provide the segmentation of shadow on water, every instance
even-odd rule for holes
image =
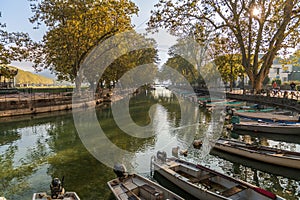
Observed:
[[[76,132],[73,122],[72,115],[70,114],[59,115],[54,117],[43,117],[36,119],[24,120],[19,123],[5,123],[6,131],[1,128],[0,135],[1,140],[0,155],[0,196],[4,196],[8,199],[31,199],[34,192],[45,191],[49,192],[49,185],[52,178],[65,176],[65,188],[69,191],[76,191],[82,199],[107,199],[110,194],[109,190],[104,183],[114,177],[112,170],[99,162],[99,161],[92,157],[82,144]]]
[[[270,173],[292,179],[300,181],[300,170],[274,165],[267,163],[260,162],[250,159],[236,155],[232,155],[229,153],[213,149],[210,153],[219,157],[227,160],[232,162],[233,163],[259,170],[265,172]]]
[[[300,144],[300,137],[299,135],[295,135],[279,134],[269,133],[257,132],[247,131],[237,130],[232,132],[235,133],[239,135],[250,135],[252,137],[260,138],[264,138],[277,141],[284,141],[284,142]]]

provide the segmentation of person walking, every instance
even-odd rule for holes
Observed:
[[[272,85],[273,91],[274,96],[277,95],[278,91],[278,86],[276,81],[274,81]]]
[[[291,90],[293,90],[294,91],[296,87],[296,84],[293,82],[291,82],[290,85]]]

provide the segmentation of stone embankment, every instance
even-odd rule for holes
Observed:
[[[74,102],[72,100],[72,94],[70,93],[51,94],[41,93],[35,93],[33,94],[19,94],[0,96],[0,117],[10,117],[20,115],[33,114],[49,112],[58,111],[69,110],[73,108],[87,107],[101,105],[105,101],[110,101],[109,96],[111,95],[106,95],[103,97],[95,98],[95,96],[91,94],[86,94]]]

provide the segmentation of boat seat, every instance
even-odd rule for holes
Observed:
[[[217,175],[210,173],[207,174],[202,176],[198,178],[198,182],[200,182],[215,176]]]
[[[247,188],[247,187],[240,185],[236,185],[238,186],[235,186],[224,191],[222,193],[223,196],[228,197],[233,196],[233,195],[242,191]]]
[[[148,196],[147,193],[151,196],[151,199],[161,199],[163,194],[163,192],[155,189],[155,188],[149,185],[146,184],[140,187],[140,196]]]
[[[198,183],[199,182],[199,178],[191,178],[190,177],[189,182],[194,183]]]
[[[128,196],[126,193],[123,193],[119,195],[119,198],[122,200],[128,200],[129,197]]]
[[[153,195],[159,192],[159,191],[156,190],[156,189],[149,185],[145,184],[140,187],[149,193]]]
[[[189,182],[194,183],[202,182],[203,181],[210,178],[216,176],[214,174],[210,173],[207,174],[202,176],[198,178],[197,177],[193,177],[189,178]]]
[[[127,195],[127,193],[123,193],[119,195],[119,198],[122,200],[140,200],[140,198],[138,198],[132,195],[130,196]]]

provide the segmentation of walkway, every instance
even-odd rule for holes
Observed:
[[[285,98],[297,100],[300,100],[300,91],[288,90],[277,90],[271,89],[273,90],[268,90],[265,92],[257,95],[263,96],[267,96],[281,98]],[[228,93],[235,94],[243,94],[243,90],[239,89],[235,89],[231,92]],[[246,94],[250,95],[251,94],[250,92],[246,92]]]

